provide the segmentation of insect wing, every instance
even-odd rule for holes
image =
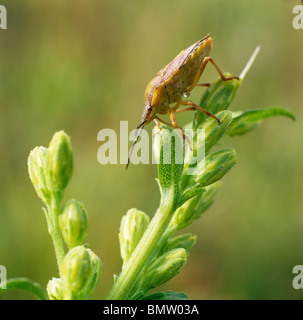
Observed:
[[[210,33],[208,35],[195,43],[186,49],[180,52],[178,56],[173,59],[163,70],[164,72],[163,77],[163,81],[165,81],[169,78],[185,64],[186,62],[201,45],[204,41],[210,37]]]

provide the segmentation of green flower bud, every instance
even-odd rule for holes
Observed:
[[[209,118],[200,129],[205,130],[205,151],[206,155],[210,149],[221,139],[228,129],[232,121],[232,113],[229,111],[222,111],[215,115],[220,121],[222,123],[218,124],[216,120],[212,118]],[[204,145],[204,142],[201,138],[201,143],[203,143]],[[198,144],[197,148],[201,147]]]
[[[150,266],[147,270],[146,276],[144,280],[143,287],[149,289],[157,287],[165,283],[171,279],[179,273],[181,269],[185,264],[187,260],[187,255],[186,250],[182,248],[178,248],[166,253],[155,260]]]
[[[47,148],[41,147],[37,147],[31,151],[28,160],[28,170],[30,178],[38,196],[42,199],[43,202],[48,203],[50,199],[50,193],[46,178],[46,166],[48,154]]]
[[[161,254],[168,252],[174,249],[181,248],[185,249],[188,254],[196,242],[197,237],[194,235],[190,233],[187,234],[181,235],[168,239],[166,243],[161,250],[160,253]]]
[[[88,224],[88,217],[87,212],[83,204],[75,199],[71,199],[73,200],[68,201],[62,209],[59,215],[59,224],[64,240],[69,247],[70,248],[83,244],[87,234]]]
[[[148,226],[149,222],[149,217],[143,212],[134,208],[129,210],[128,210],[127,214],[122,218],[120,228],[119,236],[121,256],[125,264],[131,256],[136,247],[143,235]]]
[[[202,213],[208,209],[212,204],[219,188],[221,184],[219,181],[209,186],[205,187],[205,191],[195,196],[187,201],[181,206],[178,209],[175,213],[170,223],[170,227],[176,230],[180,230],[184,228],[190,224],[196,219],[200,217]]]
[[[51,300],[62,300],[63,298],[63,292],[62,283],[61,279],[55,278],[51,278],[53,279],[49,281],[47,285],[47,292],[50,299]]]
[[[49,173],[49,183],[53,191],[59,192],[64,190],[71,178],[73,169],[73,153],[70,139],[63,130],[55,133],[51,141],[48,149],[49,151],[48,171]]]
[[[88,254],[89,252],[90,258],[90,274],[86,284],[82,291],[82,299],[86,299],[92,294],[98,283],[101,277],[102,271],[102,264],[100,259],[92,250],[88,249],[87,250]]]
[[[229,80],[224,82],[220,76],[215,82],[210,85],[207,89],[203,95],[200,104],[201,108],[207,106],[207,110],[213,114],[220,112],[221,110],[225,110],[229,107],[242,83],[242,79],[235,79]],[[197,112],[195,122],[198,127],[202,122],[204,122],[206,118],[205,114],[201,112]],[[228,78],[232,76],[228,73],[224,73],[225,77]]]
[[[206,187],[206,191],[203,194],[198,203],[196,208],[197,212],[197,217],[198,219],[203,212],[204,212],[213,204],[215,196],[217,195],[218,189],[219,189],[221,185],[221,181],[218,181]]]
[[[196,213],[195,209],[202,195],[198,195],[193,197],[187,201],[181,206],[177,209],[170,223],[170,225],[173,229],[180,230],[191,224],[196,217]]]
[[[190,184],[194,185],[198,183],[202,187],[209,185],[221,179],[234,165],[237,159],[236,153],[234,149],[227,149],[214,153],[210,155],[205,159],[205,163],[201,162],[194,171],[194,175],[191,176],[189,183]]]
[[[90,276],[90,268],[91,264],[90,255],[89,251],[83,246],[77,246],[70,250],[65,257],[62,264],[61,277],[64,289],[64,299],[72,300],[76,300],[80,298],[81,292],[87,283]]]
[[[206,122],[202,126],[197,129],[197,133],[193,147],[192,151],[188,149],[186,154],[183,174],[181,184],[183,190],[186,186],[190,175],[193,175],[196,167],[201,163],[205,156],[209,151],[224,135],[228,129],[232,121],[232,113],[229,111],[222,111],[215,115],[220,120],[221,124],[219,125],[217,121],[212,118],[208,118]]]

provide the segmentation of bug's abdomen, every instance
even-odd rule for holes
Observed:
[[[188,89],[191,85],[192,85],[198,73],[202,63],[205,57],[209,56],[212,46],[212,40],[213,39],[209,38],[198,47],[195,52],[192,53],[180,68],[179,71],[181,78],[182,81]]]
[[[169,99],[169,103],[172,103],[180,101],[181,98],[182,100],[182,94],[186,91],[187,85],[182,79],[182,76],[178,70],[169,80],[165,82],[165,86],[166,94],[168,95]]]

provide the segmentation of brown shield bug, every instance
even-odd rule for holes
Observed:
[[[212,39],[209,34],[192,45],[185,50],[181,51],[178,56],[173,59],[170,63],[157,73],[148,85],[145,91],[144,102],[144,107],[140,124],[136,129],[136,133],[134,142],[130,151],[126,168],[127,169],[130,161],[130,157],[137,141],[142,131],[144,126],[154,120],[160,129],[160,122],[172,126],[178,130],[185,140],[186,137],[182,131],[177,125],[175,117],[175,113],[193,110],[198,110],[215,119],[220,125],[220,121],[212,114],[206,110],[200,107],[190,100],[183,100],[184,97],[188,97],[193,89],[197,86],[210,86],[206,83],[200,85],[198,82],[208,62],[212,63],[218,72],[223,81],[240,78],[234,77],[226,78],[217,65],[209,55],[212,47]],[[159,118],[157,114],[169,114],[171,123],[168,123]],[[182,106],[187,106],[186,108],[178,109]]]

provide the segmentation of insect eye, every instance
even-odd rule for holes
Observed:
[[[150,111],[152,111],[152,107],[150,106],[148,107],[148,111],[152,112]]]

